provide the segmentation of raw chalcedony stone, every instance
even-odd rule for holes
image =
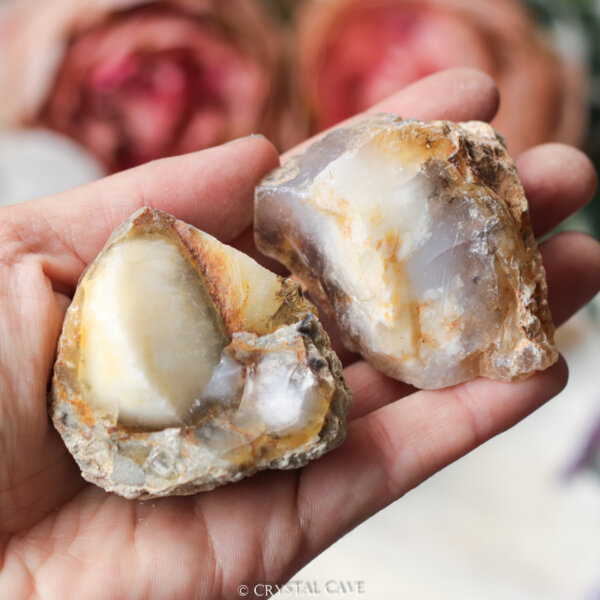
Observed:
[[[557,358],[543,266],[529,222],[527,202],[517,172],[500,136],[486,123],[419,122],[390,115],[379,115],[331,132],[265,178],[257,188],[255,203],[255,239],[260,250],[286,264],[339,324],[346,346],[357,351],[384,373],[422,388],[433,389],[452,385],[481,375],[512,382],[553,364]]]
[[[82,278],[64,321],[53,378],[50,412],[56,426],[87,480],[129,498],[190,494],[243,478],[263,469],[299,467],[341,443],[345,432],[345,419],[352,397],[341,375],[341,367],[316,316],[315,308],[304,298],[298,284],[274,275],[240,252],[162,212],[143,208],[115,232]]]

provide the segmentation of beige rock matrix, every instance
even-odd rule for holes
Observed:
[[[341,366],[309,302],[297,284],[274,275],[243,254],[200,231],[159,211],[144,208],[118,229],[84,275],[67,312],[59,345],[50,401],[51,417],[87,480],[132,499],[177,494],[189,494],[240,479],[262,469],[299,467],[342,442],[352,397],[341,375]]]
[[[433,389],[452,385],[481,375],[508,381],[519,380],[554,363],[557,358],[543,266],[529,222],[527,201],[515,167],[500,136],[486,123],[419,122],[390,115],[379,115],[331,132],[263,180],[257,189],[255,203],[255,239],[260,250],[286,264],[339,324],[347,347],[358,352],[384,373],[422,388]]]

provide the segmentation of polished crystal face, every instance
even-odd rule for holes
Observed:
[[[509,380],[518,379],[556,361],[543,267],[527,219],[527,204],[513,164],[497,134],[486,124],[404,121],[391,115],[380,115],[333,132],[263,180],[256,193],[255,230],[259,249],[287,264],[338,322],[348,347],[358,351],[385,373],[420,387],[439,388],[481,375]]]
[[[341,367],[318,321],[313,306],[303,297],[300,287],[267,271],[248,257],[209,236],[158,211],[144,210],[130,218],[115,234],[84,275],[65,318],[53,382],[51,411],[56,425],[89,480],[128,497],[146,497],[193,492],[238,479],[264,468],[288,468],[302,465],[342,442],[351,396],[341,376]]]

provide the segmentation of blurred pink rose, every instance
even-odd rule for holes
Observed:
[[[581,142],[587,118],[586,80],[581,64],[577,61],[568,63],[558,58],[518,0],[322,0],[309,3],[301,16],[298,33],[301,89],[317,130],[325,128],[356,113],[422,77],[450,67],[471,66],[487,72],[497,81],[501,92],[501,108],[493,125],[506,137],[510,151],[517,153],[535,144],[548,141]]]
[[[119,170],[156,158],[200,149],[254,132],[262,132],[277,139],[277,126],[274,102],[277,90],[279,62],[276,33],[257,2],[250,0],[172,0],[157,2],[142,0],[22,0],[11,5],[3,18],[5,34],[0,45],[0,55],[4,56],[5,72],[0,101],[2,116],[10,124],[43,125],[69,135],[95,153],[109,170]]]

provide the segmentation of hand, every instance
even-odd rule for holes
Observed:
[[[81,272],[100,250],[112,230],[144,204],[164,210],[221,238],[248,249],[253,185],[279,162],[273,147],[263,138],[248,138],[203,152],[158,161],[57,196],[0,209],[0,551],[0,588],[6,598],[105,598],[133,600],[139,598],[237,598],[239,585],[259,582],[284,582],[299,568],[350,529],[474,447],[519,421],[561,390],[568,376],[565,361],[520,383],[509,384],[480,379],[440,391],[417,391],[383,376],[361,360],[347,366],[344,373],[356,396],[344,445],[298,471],[264,472],[246,480],[198,495],[142,502],[125,500],[84,482],[47,416],[46,392],[63,315]],[[536,234],[541,235],[589,200],[597,184],[592,166],[579,151],[560,145],[547,145],[528,151],[517,162],[529,200]],[[426,119],[491,119],[499,103],[495,86],[486,76],[463,68],[426,78],[374,108]],[[600,244],[582,234],[560,234],[542,244],[554,320],[560,325],[600,289]]]

